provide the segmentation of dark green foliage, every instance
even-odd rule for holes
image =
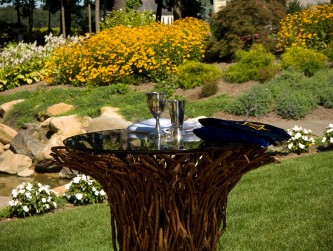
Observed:
[[[279,21],[284,17],[286,13],[284,5],[280,1],[274,0],[263,1],[261,0],[233,0],[228,2],[226,6],[216,13],[211,19],[211,26],[212,38],[208,45],[206,58],[209,60],[217,60],[231,58],[237,50],[249,48],[253,43],[263,43],[269,50],[275,50],[275,43],[272,39],[271,34],[276,32],[279,28]]]
[[[235,53],[236,64],[229,66],[225,72],[223,78],[227,81],[233,83],[239,83],[251,80],[259,80],[266,81],[273,77],[276,73],[278,69],[278,66],[274,64],[275,56],[271,53],[267,52],[263,45],[257,44],[252,47],[249,51],[239,50]]]
[[[176,82],[177,86],[183,89],[191,89],[197,86],[200,86],[207,82],[209,82],[217,80],[222,76],[222,72],[221,69],[214,65],[205,64],[199,62],[189,61],[179,67],[176,79]]]
[[[277,114],[281,116],[286,119],[292,119],[296,120],[304,118],[310,111],[316,107],[316,101],[314,97],[309,92],[305,91],[299,92],[301,91],[295,91],[291,92],[285,93],[285,95],[281,95],[279,100],[277,102],[277,106],[276,110]]]
[[[290,0],[292,1],[288,1],[286,8],[287,6],[287,12],[288,14],[292,14],[296,12],[302,11],[303,10],[302,3],[300,0]]]
[[[329,43],[331,44],[328,44],[327,48],[322,51],[322,53],[326,56],[329,61],[333,62],[333,42]]]
[[[281,74],[265,84],[259,84],[243,95],[235,99],[227,105],[225,110],[230,113],[243,116],[255,116],[264,114],[275,110],[279,115],[286,119],[299,119],[304,117],[316,107],[319,105],[329,108],[333,108],[333,69],[330,68],[317,71],[313,77],[307,77],[299,71],[283,70]]]
[[[299,47],[290,47],[286,52],[282,54],[281,59],[281,63],[283,68],[288,68],[302,71],[305,75],[310,77],[314,75],[314,73],[320,69],[324,68],[326,59],[327,59],[325,55],[312,49],[308,49]]]
[[[237,115],[244,116],[259,116],[267,114],[273,110],[274,100],[271,93],[269,91],[265,86],[260,84],[256,86],[249,91],[242,95],[238,98],[234,100],[227,105],[225,110],[230,113]]]
[[[215,81],[213,82],[208,82],[206,83],[202,86],[200,94],[199,94],[201,98],[203,98],[211,96],[216,94],[218,90],[217,82]]]

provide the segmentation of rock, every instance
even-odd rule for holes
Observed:
[[[10,144],[6,144],[5,146],[4,144],[4,149],[5,151],[10,149]]]
[[[43,122],[41,126],[43,127],[47,127],[52,133],[60,133],[65,137],[69,137],[78,134],[83,133],[82,129],[88,119],[89,118],[80,118],[79,116],[75,115],[69,115],[71,116],[52,117]]]
[[[79,173],[78,171],[70,169],[66,167],[64,167],[59,173],[59,177],[62,178],[67,178],[71,179],[77,176]]]
[[[45,160],[38,161],[35,165],[35,172],[38,173],[57,173],[61,171],[62,167],[60,166],[54,161],[50,159],[43,159]]]
[[[9,150],[4,152],[4,153],[0,155],[0,171],[3,172],[11,174],[17,174],[17,175],[22,177],[26,177],[30,176],[34,174],[34,171],[31,169],[32,165],[32,159],[27,156],[19,154],[15,154],[11,151]]]
[[[32,158],[37,158],[37,157],[44,148],[44,146],[42,140],[44,136],[40,129],[40,128],[39,124],[26,124],[26,125],[25,129],[20,129],[16,135],[11,141],[10,143],[12,148],[15,153],[22,154],[28,156]]]
[[[75,108],[73,107],[75,106],[64,103],[60,103],[49,107],[48,108],[46,112],[46,114],[50,117],[59,115],[69,111]]]
[[[122,116],[117,113],[118,109],[119,108],[108,107],[104,107],[100,109],[101,115],[101,116],[90,120],[88,126],[85,128],[87,132],[91,132],[104,130],[119,129],[123,129],[128,127],[132,122],[125,120]]]
[[[6,144],[10,143],[11,140],[16,136],[17,132],[13,129],[5,125],[0,123],[0,142],[4,144]]]
[[[4,146],[0,141],[0,154],[1,154],[5,151]]]
[[[24,101],[24,99],[18,99],[20,100],[16,100],[6,103],[2,104],[0,107],[0,117],[4,117],[5,113],[6,113],[10,110],[11,110],[13,106]]]

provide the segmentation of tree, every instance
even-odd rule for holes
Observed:
[[[22,6],[22,4],[20,0],[1,0],[0,3],[3,4],[13,4],[13,7],[14,5],[16,10],[17,16],[17,22],[20,26],[21,24],[21,16],[20,9]]]
[[[207,50],[207,57],[213,60],[230,58],[239,49],[246,49],[250,47],[253,42],[258,42],[263,43],[267,50],[274,51],[275,47],[275,40],[273,40],[271,35],[277,32],[279,28],[279,22],[286,14],[285,6],[281,2],[281,0],[231,0],[226,6],[219,11],[212,17],[211,22],[212,39]]]
[[[48,11],[48,31],[52,30],[51,29],[51,14],[55,14],[59,9],[60,11],[60,3],[59,1],[49,0],[43,0],[44,5],[43,8],[43,9]]]
[[[96,0],[95,11],[95,23],[96,33],[99,33],[100,31],[100,0]]]

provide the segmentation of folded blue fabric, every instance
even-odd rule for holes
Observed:
[[[203,127],[192,130],[195,135],[203,140],[211,142],[216,142],[223,143],[221,142],[231,143],[229,142],[237,143],[252,144],[258,146],[267,147],[271,144],[268,141],[263,138],[259,137],[255,135],[244,132],[239,131],[235,131],[231,129],[225,128],[221,128],[210,126],[203,126]]]
[[[283,129],[270,125],[261,123],[246,121],[239,121],[225,120],[213,118],[204,118],[198,120],[203,126],[202,128],[196,129],[193,132],[200,138],[207,141],[215,141],[238,142],[251,143],[260,146],[266,147],[272,144],[276,145],[278,143],[289,139],[290,135]]]

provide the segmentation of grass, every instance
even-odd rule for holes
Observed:
[[[333,204],[332,196],[333,190],[333,166],[331,162],[333,155],[331,150],[313,155],[287,160],[283,160],[281,164],[271,164],[248,173],[243,178],[230,194],[227,212],[227,231],[221,238],[218,250],[254,251],[271,250],[290,250],[294,251],[315,250],[332,250],[333,242],[333,216],[332,212]],[[111,237],[108,206],[103,204],[75,208],[67,210],[10,222],[0,222],[1,235],[0,236],[1,250],[19,250],[23,251],[28,250],[111,250]]]
[[[71,104],[76,108],[62,115],[77,114],[81,116],[98,117],[100,108],[104,106],[111,106],[120,108],[119,112],[128,120],[134,123],[140,121],[150,118],[152,118],[146,105],[146,101],[145,92],[133,91],[127,90],[120,94],[115,91],[115,85],[109,85],[111,86],[97,87],[93,89],[75,88],[53,88],[55,89],[40,88],[35,91],[29,92],[25,91],[16,93],[9,95],[0,95],[0,104],[19,99],[25,99],[25,101],[17,105],[5,115],[4,122],[8,125],[17,128],[21,127],[26,123],[31,123],[36,121],[46,110],[49,106],[63,102]],[[221,111],[225,106],[230,98],[226,94],[213,98],[189,102],[186,115],[190,117],[205,116],[210,116],[215,112]]]

